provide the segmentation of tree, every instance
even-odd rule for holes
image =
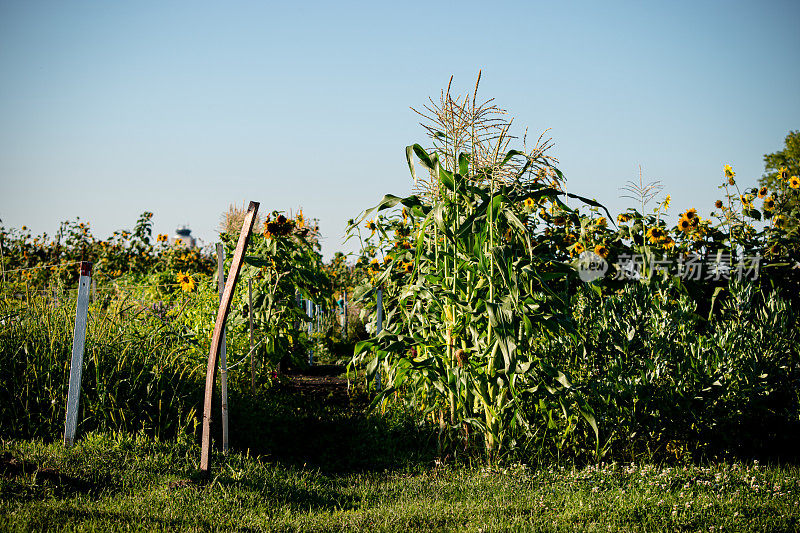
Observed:
[[[766,187],[771,191],[777,191],[781,190],[786,180],[780,176],[780,171],[784,168],[788,170],[788,176],[800,176],[800,131],[790,131],[785,138],[785,149],[774,153],[764,155],[765,169],[765,175],[759,180],[759,184]]]

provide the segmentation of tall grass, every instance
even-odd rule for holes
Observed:
[[[103,303],[92,304],[90,308],[83,367],[79,422],[81,430],[103,429],[133,431],[142,430],[159,437],[174,435],[192,428],[198,399],[201,393],[198,376],[203,366],[202,361],[191,348],[194,336],[156,306],[148,307],[141,304],[116,299]],[[63,433],[76,301],[66,296],[57,301],[36,296],[23,301],[7,299],[0,301],[0,431],[6,437],[56,439]]]

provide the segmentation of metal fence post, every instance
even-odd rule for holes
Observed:
[[[74,442],[77,424],[82,372],[82,366],[88,317],[89,291],[91,282],[92,262],[81,262],[73,342],[67,403],[64,439],[65,446],[72,446]]]
[[[377,299],[376,322],[376,336],[380,334],[382,330],[383,326],[383,307],[382,303],[383,297],[382,290],[380,287],[377,291]],[[382,386],[381,379],[381,374],[379,364],[376,368],[375,384],[376,390],[380,391]]]
[[[223,325],[221,336],[220,358],[219,362],[222,403],[222,445],[223,453],[227,455],[229,446],[229,416],[227,386],[226,335],[226,327]],[[219,296],[221,303],[225,284],[224,265],[225,253],[223,243],[216,243]]]
[[[256,373],[255,364],[254,341],[253,334],[253,309],[252,286],[252,278],[248,278],[248,307],[249,329],[249,336],[251,363],[251,388],[253,393],[255,393],[255,377]]]

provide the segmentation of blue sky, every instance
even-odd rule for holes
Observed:
[[[262,211],[298,209],[320,219],[325,257],[354,246],[341,244],[345,222],[389,193],[404,195],[412,190],[403,148],[426,138],[411,110],[438,96],[452,74],[456,92],[468,92],[482,68],[481,96],[494,99],[533,134],[548,128],[570,190],[602,201],[615,213],[629,205],[618,190],[642,168],[646,180],[660,179],[673,199],[673,212],[693,206],[706,215],[717,196],[724,163],[732,164],[741,184],[754,184],[763,171],[763,154],[781,149],[788,130],[800,129],[800,2],[461,2],[421,3],[111,2],[31,2],[0,0],[0,217],[6,227],[27,225],[37,232],[53,233],[61,220],[80,218],[90,222],[97,237],[132,226],[141,211],[155,212],[155,231],[171,233],[178,224],[188,223],[199,238],[213,243],[221,213],[232,203],[260,200]]]

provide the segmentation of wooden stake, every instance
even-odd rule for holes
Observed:
[[[210,447],[210,434],[212,399],[217,357],[220,349],[222,329],[230,309],[231,302],[250,234],[259,206],[259,202],[250,202],[234,255],[218,311],[210,348],[207,370],[204,404],[203,426],[201,448],[201,460],[200,467],[201,473],[207,475],[209,471]]]
[[[219,365],[222,402],[221,406],[222,418],[222,443],[223,453],[227,455],[229,446],[229,416],[228,399],[227,376],[226,328],[223,324]],[[225,255],[223,243],[216,243],[218,275],[218,288],[221,302],[225,285],[224,264]]]
[[[252,286],[252,278],[248,278],[248,301],[249,335],[251,362],[251,388],[253,393],[255,393],[255,357],[254,348],[253,325],[253,309]]]
[[[89,289],[91,281],[92,263],[88,262],[81,262],[73,342],[65,424],[64,445],[68,447],[74,444],[78,416],[82,371],[82,366],[88,317]]]

